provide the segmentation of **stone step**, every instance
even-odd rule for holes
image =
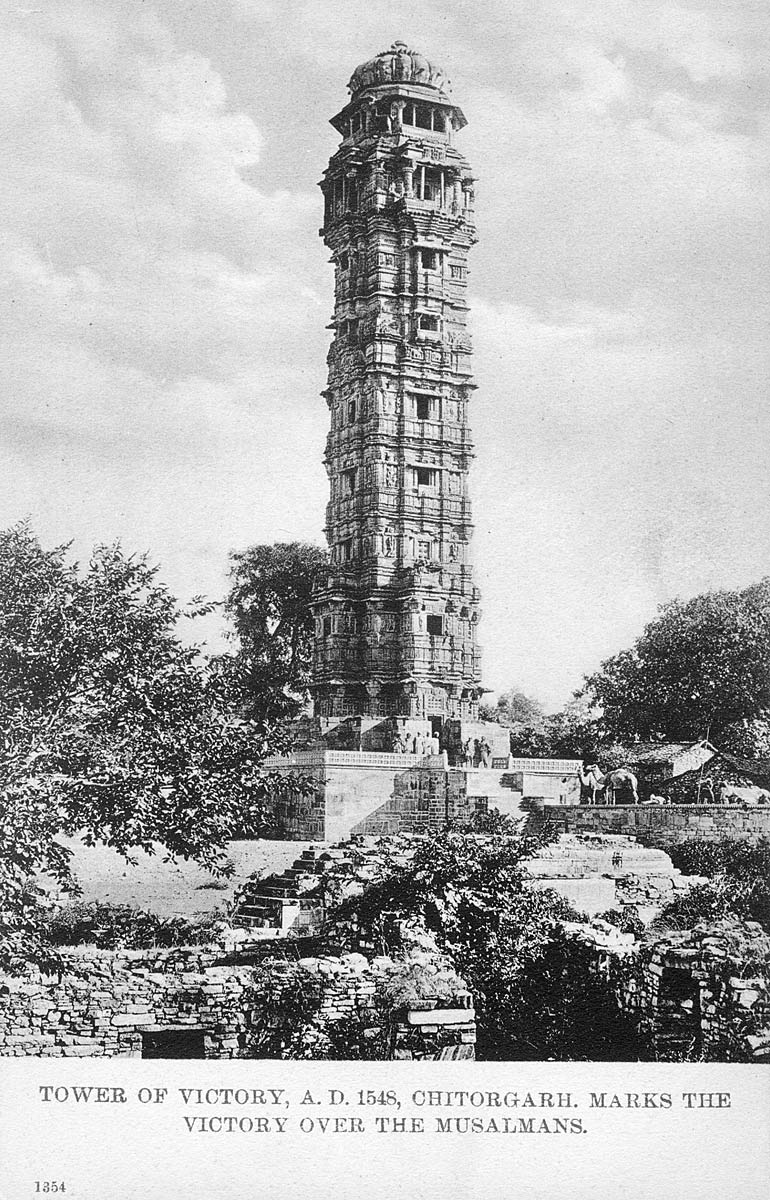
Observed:
[[[263,917],[266,919],[277,919],[279,915],[279,908],[271,906],[256,904],[247,904],[238,906],[235,916]]]

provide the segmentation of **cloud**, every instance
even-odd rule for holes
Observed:
[[[555,704],[604,656],[629,643],[663,598],[757,578],[765,569],[767,313],[767,28],[756,5],[651,0],[633,10],[619,0],[489,0],[482,6],[451,0],[362,5],[354,0],[196,3],[65,0],[38,13],[4,13],[7,69],[0,80],[0,128],[7,151],[0,191],[0,282],[10,298],[0,332],[0,427],[4,448],[0,524],[28,514],[46,540],[122,538],[133,550],[149,548],[181,595],[222,591],[228,549],[261,540],[321,537],[327,486],[321,460],[328,416],[322,399],[333,281],[317,232],[322,207],[316,183],[337,139],[325,120],[346,101],[345,83],[356,64],[401,36],[447,66],[470,124],[458,141],[478,173],[479,244],[471,256],[472,314],[480,388],[474,405],[476,557],[484,598],[487,681],[496,688],[520,685]]]

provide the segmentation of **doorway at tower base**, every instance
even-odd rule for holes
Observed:
[[[457,828],[468,828],[476,816],[495,808],[506,816],[525,818],[520,808],[521,794],[511,790],[508,771],[485,768],[449,767],[445,753],[434,755],[397,754],[319,748],[266,759],[262,767],[278,780],[270,798],[276,821],[275,837],[318,842],[335,842],[355,836],[384,836],[401,832],[426,833],[441,831],[449,824]],[[280,785],[280,778],[302,777],[313,782],[313,793],[303,797]]]

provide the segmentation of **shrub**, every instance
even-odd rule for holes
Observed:
[[[251,1058],[311,1059],[327,1057],[328,1040],[319,1015],[323,997],[323,985],[318,976],[294,963],[275,960],[269,960],[253,969],[252,983],[242,1000],[243,1006],[251,1015],[244,1056]]]
[[[153,913],[128,906],[94,902],[77,902],[65,906],[47,919],[45,930],[49,941],[56,946],[92,945],[104,949],[136,949],[204,944],[212,941],[222,917],[217,913],[212,913],[192,922],[182,917],[162,918]]]
[[[732,918],[759,922],[766,931],[770,932],[770,883],[766,880],[753,880],[745,878],[733,878],[726,874],[718,874],[707,882],[693,887],[686,893],[677,897],[665,907],[650,927],[652,931],[668,928],[684,930],[689,929],[700,923]]]
[[[700,922],[732,917],[757,921],[770,933],[770,839],[764,838],[755,844],[733,838],[712,842],[690,840],[673,849],[671,855],[674,865],[687,874],[699,874],[707,877],[708,882],[694,887],[687,893],[674,899],[662,912],[654,927],[689,928]]]
[[[770,878],[770,839],[764,837],[754,844],[735,838],[727,838],[716,841],[688,840],[673,848],[670,853],[673,864],[685,874],[693,874],[711,877],[719,873],[724,873],[732,876],[749,875],[765,879]]]
[[[382,993],[391,1008],[397,1009],[431,1000],[443,1003],[453,1001],[458,994],[467,990],[464,982],[442,957],[425,953],[414,953],[409,956],[395,960],[382,987]]]
[[[404,921],[418,920],[430,931],[441,954],[452,962],[474,997],[478,1034],[477,1057],[490,1060],[587,1059],[634,1059],[647,1056],[646,1043],[638,1036],[635,1020],[621,1013],[614,973],[627,969],[619,966],[600,973],[593,951],[565,933],[561,923],[580,918],[556,892],[531,888],[525,870],[526,858],[540,847],[536,839],[520,836],[458,834],[450,832],[425,840],[407,862],[385,856],[381,876],[364,885],[362,893],[343,900],[332,917],[356,920],[370,941],[406,958],[400,934]],[[435,994],[435,980],[421,980],[415,970],[395,981],[389,991],[390,1002],[407,1002],[424,989],[428,995]],[[386,926],[385,913],[394,918]]]
[[[645,924],[639,916],[636,906],[631,905],[621,909],[611,909],[601,914],[601,919],[613,925],[625,934],[632,934],[635,938],[639,938],[646,928]]]

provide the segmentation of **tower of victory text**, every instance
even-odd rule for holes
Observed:
[[[472,528],[467,476],[473,455],[467,412],[474,388],[467,320],[467,256],[475,240],[473,175],[454,142],[466,122],[443,70],[399,41],[355,70],[349,84],[350,100],[330,122],[343,138],[321,181],[325,205],[322,234],[335,268],[335,297],[326,399],[331,419],[325,461],[331,487],[325,527],[332,561],[315,594],[314,702],[317,717],[419,718],[436,726],[447,719],[476,720],[480,690],[480,658],[476,639],[480,596],[473,584],[470,554]]]

